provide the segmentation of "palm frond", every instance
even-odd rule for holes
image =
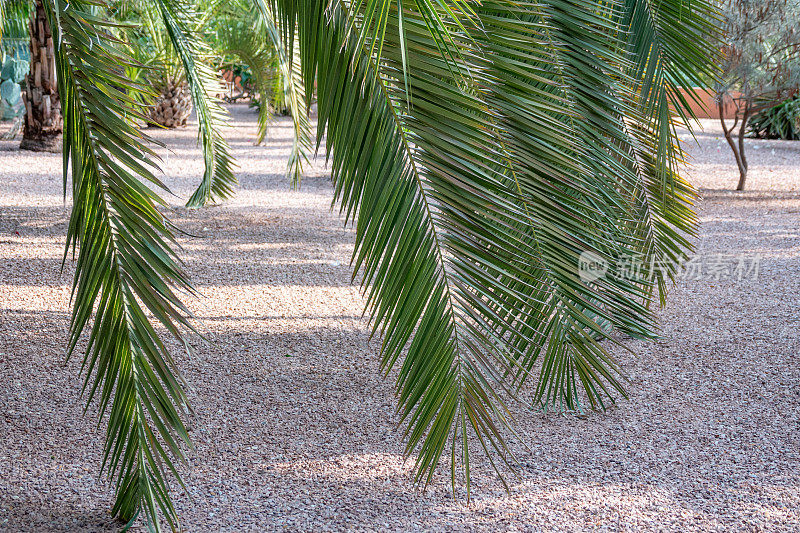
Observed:
[[[534,86],[540,73],[519,67],[531,58],[512,57],[513,68],[495,73],[501,50],[487,61],[482,54],[519,43],[521,54],[531,54],[530,21],[521,19],[518,4],[500,4],[501,27],[512,28],[516,35],[485,31],[486,42],[451,32],[451,42],[458,41],[458,53],[442,55],[424,20],[410,9],[404,10],[404,35],[399,32],[399,16],[388,18],[380,60],[368,41],[358,50],[358,32],[342,36],[365,67],[345,63],[331,73],[333,59],[317,59],[320,128],[327,126],[328,147],[333,153],[337,192],[349,216],[358,216],[356,267],[363,266],[376,327],[384,334],[384,366],[390,369],[405,353],[398,384],[402,413],[408,424],[408,452],[418,451],[418,478],[428,481],[449,439],[453,464],[457,442],[462,442],[465,473],[469,477],[468,432],[473,430],[484,447],[508,455],[501,433],[508,419],[502,398],[506,385],[502,373],[529,374],[540,350],[547,350],[538,395],[579,407],[579,380],[592,405],[602,405],[602,395],[611,395],[606,383],[623,394],[618,366],[595,338],[605,336],[593,314],[641,336],[651,335],[652,319],[643,303],[647,295],[638,281],[608,279],[588,287],[578,276],[578,260],[582,251],[601,251],[614,258],[635,244],[634,236],[609,234],[622,203],[605,182],[580,134],[572,101],[562,94],[566,79],[548,81],[552,89],[526,99],[526,91],[512,92],[508,87]],[[425,220],[430,226],[433,267],[419,266],[420,245],[400,233],[401,243],[393,246],[387,220]],[[399,183],[383,182],[375,191],[371,182],[393,172],[389,157],[399,159],[395,173],[406,172],[417,189],[420,215],[391,212]],[[417,339],[431,313],[449,311],[453,340]],[[539,35],[544,53],[535,59],[551,79],[559,45]],[[374,114],[380,105],[390,117],[369,119],[380,134],[360,125],[346,126],[352,114],[365,114],[364,105]],[[363,88],[364,96],[346,94],[347,72],[355,72],[352,83]],[[483,29],[498,21],[497,15],[476,9]],[[424,284],[441,282],[441,300],[418,300],[435,289]],[[455,376],[448,389],[435,381],[448,370]],[[382,129],[395,130],[399,147],[389,144]],[[377,69],[376,88],[371,88],[369,69]],[[304,37],[303,23],[299,28],[301,42],[314,42],[314,37]],[[532,4],[521,8],[528,17],[535,15]],[[603,158],[608,165],[619,166],[612,156]],[[332,43],[331,50],[347,49],[347,45]],[[420,276],[401,276],[404,271],[421,272]],[[419,313],[406,321],[409,307]],[[400,149],[398,156],[383,153]],[[445,345],[446,356],[436,350]],[[368,101],[348,103],[358,97]]]
[[[501,378],[508,361],[496,332],[503,318],[495,312],[496,294],[507,291],[493,279],[497,271],[507,271],[510,256],[533,261],[531,248],[506,221],[524,214],[511,197],[493,159],[498,155],[485,124],[485,108],[480,100],[459,89],[469,74],[464,63],[450,62],[440,53],[422,15],[409,8],[403,13],[405,52],[401,51],[398,16],[390,12],[380,62],[369,41],[359,47],[359,34],[342,11],[315,0],[306,0],[298,10],[304,14],[297,22],[305,78],[316,75],[320,132],[325,130],[327,154],[332,161],[335,195],[348,219],[356,219],[355,271],[362,271],[375,331],[383,334],[382,357],[384,372],[397,367],[400,416],[406,425],[407,453],[417,452],[416,480],[427,483],[448,444],[455,477],[457,457],[461,457],[468,480],[470,434],[485,448],[507,459],[510,453],[502,438],[509,420]],[[406,86],[414,93],[413,106],[409,108]],[[457,55],[466,58],[471,51],[466,44]]]
[[[271,6],[264,0],[254,0],[259,14],[259,22],[258,29],[265,34],[276,53],[281,76],[284,101],[291,113],[293,124],[293,143],[287,166],[287,173],[293,188],[299,187],[303,173],[303,163],[308,161],[308,157],[312,150],[311,141],[311,129],[308,117],[308,105],[305,95],[305,83],[302,75],[299,54],[299,45],[296,40],[289,41],[283,38],[279,25],[275,19]]]
[[[256,144],[261,144],[265,139],[273,110],[282,100],[282,96],[274,90],[275,78],[279,76],[278,57],[273,48],[265,44],[263,34],[258,28],[258,15],[251,9],[236,3],[226,5],[221,18],[216,21],[216,37],[222,50],[235,56],[250,68],[253,86],[258,98],[259,110]]]
[[[593,2],[545,2],[483,3],[478,13],[485,32],[475,36],[487,56],[489,80],[485,97],[498,116],[496,127],[504,147],[509,178],[525,202],[526,218],[517,223],[535,244],[537,260],[526,267],[538,283],[517,289],[529,296],[505,305],[528,318],[517,318],[514,327],[531,330],[515,347],[517,387],[522,386],[540,365],[535,401],[568,409],[582,409],[582,396],[594,407],[605,407],[604,398],[626,393],[620,377],[621,369],[599,341],[608,337],[604,323],[638,336],[652,336],[653,318],[644,305],[647,280],[602,277],[589,284],[580,279],[578,265],[582,253],[591,253],[613,267],[622,258],[634,254],[637,238],[625,229],[632,225],[633,211],[618,182],[629,179],[617,144],[624,142],[614,90],[613,67],[620,60],[609,46],[606,14]]]
[[[444,10],[436,20],[444,40],[430,29],[431,20],[414,2],[382,12],[379,33],[365,34],[359,23],[370,20],[369,4],[327,9],[313,0],[278,2],[277,12],[304,15],[284,22],[297,25],[306,82],[316,74],[320,130],[325,129],[338,198],[348,217],[357,219],[356,269],[362,268],[375,327],[384,337],[382,360],[387,371],[401,360],[398,381],[401,414],[407,425],[408,453],[418,451],[417,478],[428,481],[449,441],[453,465],[459,441],[466,474],[469,478],[468,432],[473,431],[484,447],[508,455],[502,434],[508,420],[503,398],[511,374],[519,387],[539,368],[536,398],[544,404],[573,409],[605,407],[605,399],[625,394],[621,369],[605,348],[612,328],[637,337],[653,337],[656,323],[649,305],[658,270],[645,268],[628,276],[607,276],[587,283],[579,277],[580,254],[591,251],[616,271],[627,257],[647,262],[655,254],[645,237],[660,231],[671,238],[659,244],[675,256],[685,254],[694,222],[689,190],[674,186],[663,193],[658,219],[643,214],[642,168],[661,173],[675,163],[675,151],[660,159],[660,145],[643,143],[631,131],[627,119],[642,120],[630,106],[629,53],[626,30],[619,27],[622,5],[588,0],[546,0],[539,2],[484,2],[474,10],[481,29],[464,33],[463,26],[447,22]],[[676,142],[671,129],[664,139]],[[673,183],[683,184],[672,171]]]
[[[646,253],[653,258],[649,263],[661,265],[654,273],[662,306],[665,301],[667,280],[674,278],[676,270],[691,248],[687,237],[695,235],[696,218],[692,210],[697,194],[679,172],[679,166],[685,158],[675,131],[676,123],[691,128],[690,120],[694,118],[690,104],[680,89],[705,85],[707,79],[715,79],[718,75],[719,37],[718,10],[714,3],[704,0],[668,0],[656,3],[637,0],[624,0],[621,18],[623,37],[627,37],[627,46],[630,62],[626,72],[630,91],[623,95],[633,112],[628,114],[627,121],[631,136],[635,139],[634,150],[639,165],[640,185],[638,193],[641,214],[652,222],[645,228]]]
[[[181,417],[189,409],[182,380],[153,323],[159,324],[183,343],[183,332],[192,328],[176,292],[193,290],[172,249],[175,245],[167,223],[158,208],[164,203],[153,188],[166,188],[153,174],[155,154],[148,146],[149,141],[132,124],[130,118],[144,119],[142,107],[126,95],[137,87],[124,76],[124,66],[132,61],[113,37],[101,3],[75,0],[68,3],[48,0],[44,3],[55,35],[57,72],[64,119],[64,175],[66,188],[67,168],[71,167],[73,202],[67,242],[77,256],[68,354],[74,353],[85,330],[90,327],[82,368],[85,373],[84,390],[88,392],[88,403],[98,398],[101,416],[108,415],[102,470],[116,481],[117,495],[112,514],[130,523],[143,511],[151,530],[160,531],[160,514],[175,531],[179,522],[169,495],[168,473],[177,477],[174,461],[182,459],[182,447],[191,444]]]
[[[656,325],[649,305],[656,286],[663,303],[665,280],[691,248],[689,238],[695,231],[696,218],[691,209],[694,192],[675,170],[679,151],[664,152],[664,147],[678,144],[673,130],[658,130],[662,145],[636,128],[650,120],[638,103],[641,77],[632,77],[627,28],[619,26],[626,6],[589,0],[545,0],[532,3],[482,3],[481,20],[486,31],[477,37],[488,54],[494,81],[488,84],[487,99],[503,116],[499,128],[510,154],[509,165],[528,203],[537,240],[541,243],[543,271],[550,287],[541,305],[531,310],[541,313],[543,326],[520,358],[516,381],[520,387],[539,363],[540,368],[535,400],[571,409],[581,409],[581,395],[593,407],[604,407],[603,397],[614,392],[625,395],[620,369],[598,340],[608,339],[609,327],[635,337],[652,337]],[[586,284],[575,277],[576,268],[564,269],[559,266],[577,264],[579,254],[588,252],[607,265],[609,274]],[[672,123],[669,101],[653,107]],[[632,267],[625,272],[624,260]]]
[[[201,183],[187,202],[187,207],[199,207],[211,202],[219,202],[229,198],[234,194],[237,180],[233,170],[234,162],[229,150],[228,144],[221,132],[222,126],[227,122],[228,114],[211,92],[215,84],[220,85],[216,75],[207,64],[208,46],[197,37],[197,18],[192,4],[184,0],[152,0],[158,8],[173,47],[181,61],[191,93],[199,124],[199,135],[204,157],[205,171]]]

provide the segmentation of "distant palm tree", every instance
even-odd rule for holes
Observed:
[[[55,53],[53,37],[42,0],[36,0],[29,26],[30,34],[30,71],[26,79],[26,89],[24,95],[25,110],[23,136],[20,148],[35,151],[60,151],[61,147],[62,121],[55,69]]]
[[[406,429],[407,454],[416,456],[416,480],[428,484],[444,452],[451,456],[454,485],[459,466],[469,487],[470,446],[479,443],[492,462],[514,460],[504,438],[511,430],[506,403],[531,380],[535,405],[570,410],[602,407],[625,393],[620,367],[605,349],[615,331],[640,339],[654,336],[653,300],[662,297],[695,232],[694,190],[677,172],[682,155],[673,126],[685,120],[688,106],[678,89],[712,77],[713,5],[701,0],[488,0],[483,2],[411,0],[405,2],[294,0],[254,0],[270,39],[279,40],[283,50],[298,50],[305,102],[317,97],[319,135],[325,134],[336,199],[356,230],[355,269],[362,272],[375,333],[381,334],[383,371],[396,369],[400,414]],[[87,326],[86,385],[90,402],[95,396],[109,420],[103,467],[118,482],[114,514],[127,522],[143,511],[150,529],[160,530],[162,518],[174,529],[178,521],[166,479],[190,442],[182,419],[188,407],[181,377],[154,326],[158,324],[181,341],[193,329],[177,293],[192,287],[175,254],[173,237],[159,207],[164,203],[149,185],[163,186],[153,172],[154,157],[134,118],[144,119],[145,108],[125,96],[137,90],[120,66],[131,61],[126,46],[117,42],[103,4],[94,0],[44,1],[56,40],[57,75],[64,116],[64,154],[72,165],[73,203],[67,242],[78,251],[69,351],[73,351]],[[184,63],[191,66],[196,40],[189,30],[193,9],[181,0],[153,0]],[[232,181],[212,172],[201,200],[227,197]],[[586,278],[578,273],[582,253],[608,268],[609,275]],[[632,257],[639,267],[615,276]]]
[[[200,24],[194,3],[183,6],[188,11],[172,13],[165,11],[165,3],[148,0],[129,2],[121,0],[100,3],[108,18],[118,23],[108,37],[125,40],[131,47],[126,51],[135,59],[126,65],[125,76],[130,79],[133,73],[147,71],[153,74],[153,78],[165,80],[163,84],[154,88],[160,90],[177,78],[188,87],[188,92],[198,118],[201,142],[205,158],[205,173],[197,190],[187,202],[188,207],[196,207],[231,197],[236,180],[227,144],[220,132],[221,125],[227,120],[227,114],[211,93],[217,81],[209,61],[211,50],[196,34]],[[31,62],[29,74],[26,79],[25,103],[26,107],[24,134],[20,148],[37,151],[61,151],[62,118],[56,73],[54,41],[43,0],[33,0],[29,26]],[[152,95],[141,86],[133,91],[148,108],[147,118],[152,120],[154,113]],[[29,0],[0,0],[0,13],[8,8],[24,4]],[[130,80],[147,87],[149,81],[141,75]],[[146,47],[140,38],[144,35],[149,40]]]

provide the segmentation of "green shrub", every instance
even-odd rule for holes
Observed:
[[[749,122],[750,135],[757,138],[794,140],[800,140],[800,97],[795,96],[781,103],[763,110],[753,116]]]

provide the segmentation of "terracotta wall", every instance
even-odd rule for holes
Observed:
[[[226,70],[221,73],[221,76],[225,82],[229,83],[233,82],[233,89],[237,92],[241,92],[243,89],[241,83],[241,76],[235,76],[231,70]]]
[[[687,102],[689,103],[697,118],[706,118],[719,119],[719,110],[718,105],[715,99],[715,93],[712,89],[698,88],[687,89],[681,88],[680,90]],[[725,118],[733,118],[735,107],[730,97],[726,97],[724,112]],[[735,92],[733,96],[739,96]],[[699,104],[695,98],[700,100]],[[693,99],[692,92],[695,96]]]

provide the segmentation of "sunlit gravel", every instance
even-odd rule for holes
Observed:
[[[187,300],[208,343],[196,338],[192,357],[172,346],[188,382],[194,414],[189,421],[195,446],[181,470],[187,488],[174,487],[175,502],[185,531],[403,531],[414,530],[545,531],[549,530],[798,531],[800,516],[800,143],[748,140],[751,169],[748,193],[731,192],[737,181],[732,157],[713,122],[698,136],[699,148],[682,132],[694,161],[689,175],[702,194],[697,270],[679,279],[666,308],[659,312],[663,329],[660,341],[627,343],[636,355],[617,351],[630,380],[630,397],[606,412],[579,416],[517,410],[520,439],[511,441],[520,464],[506,491],[479,454],[474,459],[472,497],[468,505],[463,487],[451,495],[449,473],[443,469],[425,492],[412,486],[413,458],[404,462],[402,430],[398,428],[392,381],[379,377],[377,340],[371,340],[358,285],[351,284],[350,259],[354,234],[331,207],[332,187],[321,160],[308,171],[300,191],[291,191],[284,174],[291,124],[282,118],[272,126],[266,146],[253,146],[255,112],[244,106],[234,106],[235,127],[227,134],[240,166],[239,196],[221,206],[198,210],[181,208],[203,170],[194,129],[151,132],[170,146],[161,152],[166,183],[172,188],[170,217],[181,230],[182,257],[202,297]],[[99,475],[103,435],[94,405],[84,417],[78,357],[64,364],[73,262],[70,256],[60,271],[70,202],[63,199],[60,156],[13,151],[13,143],[0,142],[0,531],[111,531],[120,525],[108,520],[114,492]],[[747,269],[735,275],[739,260]]]

